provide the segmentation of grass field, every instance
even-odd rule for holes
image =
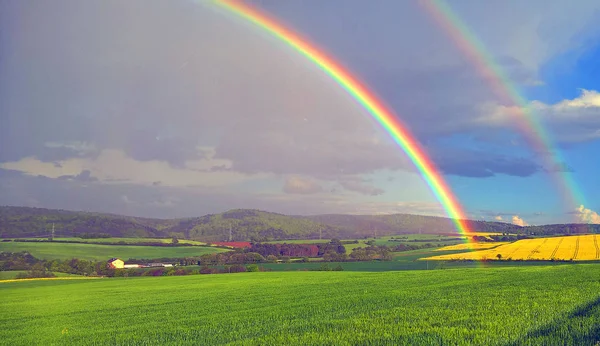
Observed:
[[[27,273],[27,271],[0,271],[0,280],[5,280],[14,279],[21,273]],[[55,277],[68,277],[79,276],[79,275],[67,273],[54,272]]]
[[[457,244],[462,242],[465,240],[449,240],[458,238],[463,236],[449,236],[433,234],[405,234],[407,235],[385,236],[375,238],[359,239],[344,239],[341,241],[351,241],[358,240],[358,243],[354,244],[343,244],[349,254],[354,248],[363,247],[367,247],[366,242],[369,241],[374,241],[374,244],[379,246],[383,245],[390,246],[398,245],[402,243],[417,245],[424,243],[430,242],[434,239],[442,241],[446,244]],[[304,240],[298,239],[300,240],[288,240],[270,241],[265,243],[313,244],[318,243],[328,243],[331,239],[312,239]],[[395,238],[406,237],[406,239],[397,239]]]
[[[0,325],[0,340],[7,345],[92,345],[109,344],[136,345],[223,344],[246,345],[441,345],[521,345],[551,345],[560,340],[561,345],[593,345],[600,335],[600,266],[583,264],[553,266],[463,269],[374,273],[354,272],[313,272],[251,273],[176,277],[38,281],[0,283]]]
[[[117,245],[104,245],[79,243],[21,242],[0,242],[0,252],[15,252],[26,251],[30,253],[35,257],[41,259],[66,259],[75,258],[89,260],[106,260],[112,257],[117,257],[126,260],[130,258],[174,258],[190,256],[199,256],[203,254],[210,253],[220,252],[228,250],[211,247],[169,247],[147,246]]]
[[[144,243],[152,242],[153,243],[171,243],[173,239],[155,238],[102,238],[86,239],[74,237],[70,237],[60,238],[58,237],[54,240],[61,241],[74,241],[84,243],[118,243],[122,242],[127,244]],[[179,243],[185,244],[200,245],[206,245],[206,243],[192,240],[179,239]]]
[[[463,259],[476,260],[488,259],[490,260],[497,259],[499,253],[503,260],[571,260],[579,261],[600,260],[600,250],[599,246],[600,240],[596,235],[583,235],[579,236],[572,236],[545,238],[526,239],[499,246],[492,249],[463,253],[451,254],[429,257],[423,259],[432,260],[459,260]]]

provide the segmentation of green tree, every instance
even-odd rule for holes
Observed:
[[[178,244],[179,242],[178,238],[176,237],[178,236],[173,236],[172,239],[172,244]]]
[[[259,266],[256,264],[251,264],[246,267],[247,272],[259,272],[260,270],[259,271]]]

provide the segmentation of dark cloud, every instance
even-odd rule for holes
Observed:
[[[433,156],[439,169],[445,174],[477,178],[486,178],[501,174],[520,177],[528,177],[542,170],[541,166],[533,160],[526,158],[492,154],[485,152],[470,150],[464,150],[438,149],[434,152]]]

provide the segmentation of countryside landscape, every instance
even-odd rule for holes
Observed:
[[[600,286],[598,258],[597,225],[574,224],[526,227],[496,222],[473,222],[474,234],[457,234],[450,219],[402,214],[381,216],[339,215],[291,216],[256,210],[235,210],[188,219],[149,219],[107,214],[21,207],[0,207],[0,289],[2,293],[2,339],[10,344],[149,344],[231,344],[450,344],[552,344],[558,339],[574,346],[597,342],[600,309],[594,298]],[[160,326],[162,315],[178,322],[176,328]],[[98,298],[115,291],[111,299]],[[30,333],[17,333],[23,329],[31,329]],[[26,292],[28,300],[18,299]],[[119,258],[122,264],[110,265]],[[438,321],[454,321],[451,325]]]
[[[600,346],[600,0],[525,0],[0,0],[0,346],[62,345],[353,346]]]

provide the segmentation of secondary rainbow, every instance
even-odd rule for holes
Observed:
[[[568,172],[564,172],[564,161],[557,147],[552,142],[549,136],[526,99],[520,93],[517,88],[503,71],[501,67],[497,65],[482,43],[450,7],[442,0],[421,0],[419,2],[455,44],[471,62],[478,72],[488,83],[493,91],[502,101],[514,106],[511,110],[514,115],[520,129],[529,143],[541,156],[544,163],[555,178],[557,187],[562,195],[566,208],[572,211],[580,205],[585,203],[583,195]]]
[[[434,164],[421,147],[417,140],[412,136],[396,115],[381,102],[375,94],[367,89],[353,74],[315,45],[289,29],[265,13],[241,1],[227,0],[216,0],[216,4],[243,18],[268,32],[278,39],[294,49],[312,62],[333,79],[367,110],[370,115],[381,125],[408,156],[414,164],[436,197],[441,203],[449,217],[453,219],[459,232],[463,234],[470,233],[468,222],[460,205]]]

